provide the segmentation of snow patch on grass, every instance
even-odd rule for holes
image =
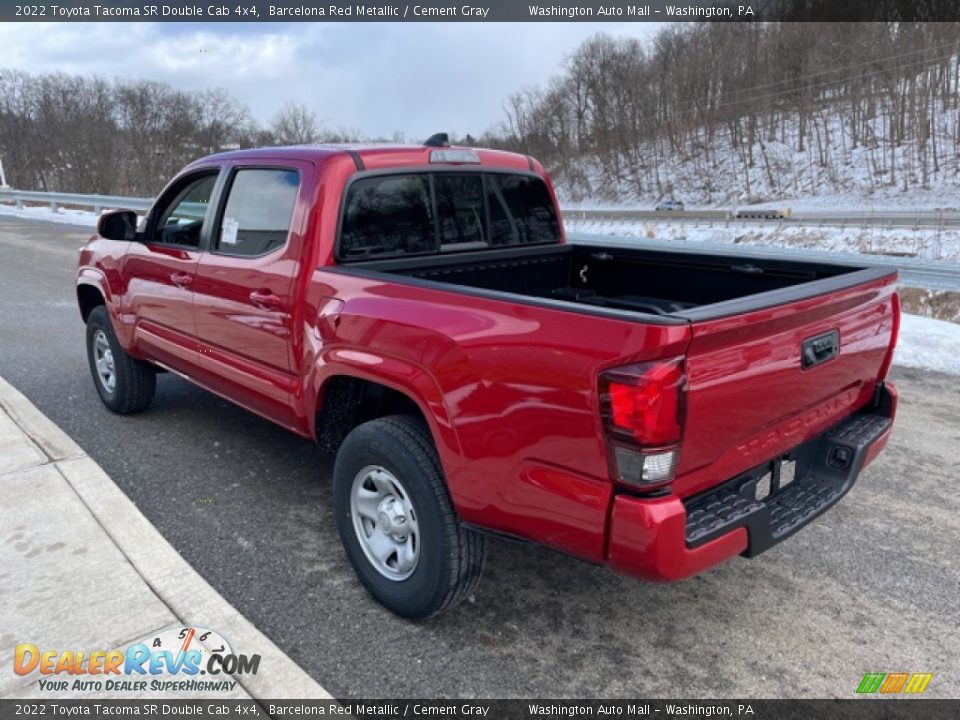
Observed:
[[[24,206],[21,210],[12,205],[0,203],[0,216],[14,217],[31,220],[36,220],[87,227],[96,227],[98,217],[93,211],[70,209],[60,207],[54,212],[47,206]]]
[[[912,315],[902,315],[899,343],[894,356],[894,363],[903,366],[930,370],[960,375],[960,324]]]

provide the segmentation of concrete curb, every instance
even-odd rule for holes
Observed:
[[[103,529],[141,577],[182,624],[210,627],[222,632],[238,651],[261,656],[261,673],[236,677],[241,687],[255,699],[330,699],[331,695],[235,609],[184,560],[101,468],[69,437],[30,403],[29,399],[0,377],[0,406],[20,428],[50,459]]]

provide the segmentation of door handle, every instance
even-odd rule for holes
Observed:
[[[282,301],[280,297],[268,290],[257,290],[250,293],[249,298],[252,304],[263,309],[273,309],[280,305]]]
[[[173,284],[181,288],[185,288],[191,285],[193,281],[193,276],[187,273],[175,272],[170,277]]]
[[[806,369],[827,361],[837,356],[840,350],[839,333],[836,329],[817,336],[805,339],[802,343],[801,352],[801,368]]]

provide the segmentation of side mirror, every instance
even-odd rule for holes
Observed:
[[[106,239],[122,241],[133,241],[136,236],[137,216],[134,211],[126,210],[114,210],[104,213],[98,218],[97,231],[100,236]]]

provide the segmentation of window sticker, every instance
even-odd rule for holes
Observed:
[[[239,222],[235,219],[230,217],[225,217],[222,224],[221,237],[220,242],[224,245],[236,245],[238,241]]]

